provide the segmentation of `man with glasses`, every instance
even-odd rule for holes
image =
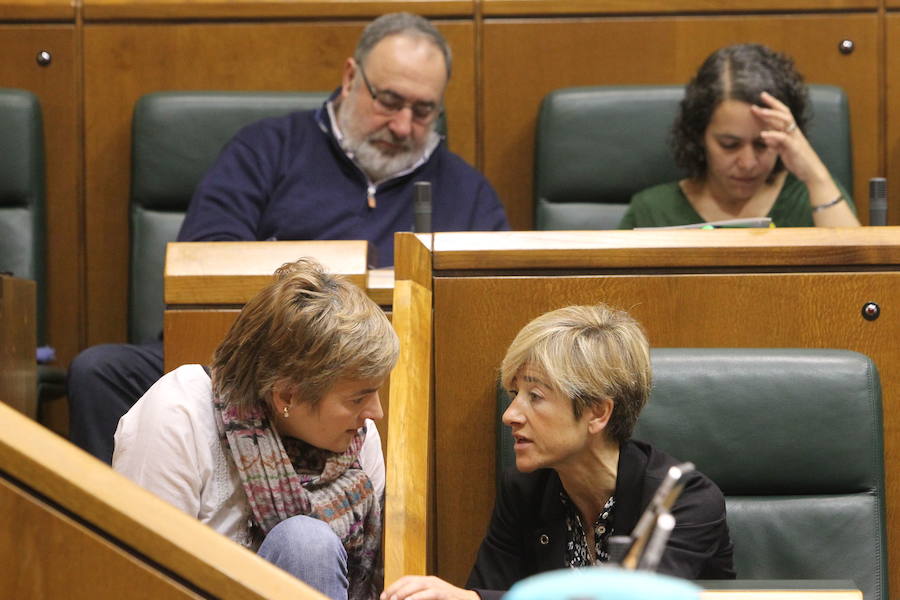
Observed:
[[[449,150],[436,128],[452,66],[451,52],[442,35],[426,20],[406,12],[381,16],[365,28],[352,58],[347,58],[340,87],[320,109],[263,120],[244,128],[229,142],[195,191],[178,237],[179,241],[367,239],[375,247],[377,266],[393,265],[393,233],[413,230],[414,182],[426,181],[432,184],[432,227],[434,231],[505,230],[509,228],[504,209],[487,179]],[[86,349],[69,367],[70,440],[104,461],[111,462],[114,432],[119,419],[163,373],[162,342],[139,345],[107,344]]]
[[[432,186],[434,231],[487,230],[509,229],[504,210],[487,180],[455,154],[451,153],[436,128],[452,66],[451,52],[442,35],[425,19],[408,13],[394,13],[378,18],[365,28],[353,57],[346,60],[341,86],[319,110],[261,121],[244,129],[231,141],[196,190],[178,238],[183,241],[275,239],[368,239],[375,248],[378,267],[393,264],[393,233],[413,229],[413,183],[427,180]]]

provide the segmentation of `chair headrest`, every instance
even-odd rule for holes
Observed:
[[[136,102],[132,125],[133,144],[132,203],[143,208],[184,212],[196,186],[217,157],[221,149],[242,127],[262,118],[283,115],[291,111],[316,109],[328,98],[329,92],[262,92],[197,91],[193,92],[164,92],[145,95]]]
[[[651,186],[683,178],[685,174],[676,167],[670,148],[670,133],[684,95],[684,87],[669,85],[603,86],[562,88],[549,93],[542,102],[536,130],[534,192],[540,218],[541,205],[554,203],[627,204],[634,193]],[[811,143],[836,179],[849,191],[853,184],[849,112],[846,94],[838,86],[809,85],[812,117],[807,132]]]
[[[694,462],[698,469],[713,479],[726,494],[843,493],[870,490],[883,478],[881,395],[878,373],[870,358],[851,351],[811,349],[721,349],[665,348],[652,350],[653,386],[650,401],[640,416],[634,437],[648,441],[674,456]]]

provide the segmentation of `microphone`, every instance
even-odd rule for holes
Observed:
[[[668,512],[663,512],[657,518],[655,527],[647,543],[645,551],[639,561],[637,568],[643,570],[656,571],[661,560],[667,542],[676,524],[674,517]]]
[[[672,507],[684,488],[686,476],[695,470],[694,463],[686,462],[669,468],[666,475],[630,535],[631,543],[620,563],[621,567],[630,570],[641,568],[653,569],[659,561],[669,535],[674,524],[674,520],[669,513]],[[616,540],[615,551],[617,555],[621,553],[623,545],[628,546],[628,540]],[[660,520],[665,514],[669,516]],[[654,537],[656,530],[660,531]]]
[[[414,231],[417,233],[432,233],[432,202],[431,183],[422,181],[424,182],[414,182]]]
[[[869,226],[885,226],[887,223],[887,198],[886,179],[882,177],[874,177],[869,180]]]

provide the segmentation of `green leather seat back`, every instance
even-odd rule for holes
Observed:
[[[163,273],[166,243],[176,238],[195,187],[212,164],[225,144],[239,129],[253,121],[294,111],[317,109],[328,96],[328,92],[229,92],[195,91],[191,92],[161,92],[143,96],[136,102],[132,126],[133,139],[131,205],[131,266],[129,306],[129,339],[135,343],[156,339],[162,329],[163,301]]]
[[[547,230],[570,229],[616,229],[633,194],[650,186],[683,178],[684,174],[676,167],[669,145],[669,135],[684,92],[683,86],[598,86],[558,89],[547,95],[541,105],[536,132],[534,179],[535,209],[535,228]],[[835,86],[810,85],[810,95],[813,117],[808,128],[809,139],[832,174],[846,189],[851,190],[853,185],[849,111],[846,94]]]
[[[36,95],[24,90],[0,88],[0,271],[11,273],[17,277],[37,281],[37,337],[39,345],[46,343],[44,316],[46,294],[44,208],[45,198],[43,126],[41,108]]]
[[[719,485],[726,497],[728,521],[735,547],[736,570],[740,579],[853,579],[868,600],[887,599],[881,394],[877,369],[868,357],[849,351],[810,349],[705,349],[665,348],[652,350],[654,385],[650,401],[640,417],[634,436],[682,460],[690,461]],[[502,464],[515,464],[509,430],[501,425]],[[504,394],[500,396],[501,411],[509,403]]]

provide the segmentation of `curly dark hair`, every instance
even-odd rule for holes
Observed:
[[[704,136],[715,109],[724,101],[730,99],[763,106],[760,95],[765,90],[787,105],[801,131],[805,133],[809,118],[808,91],[801,74],[795,70],[793,59],[759,44],[740,44],[721,48],[706,58],[695,76],[687,85],[671,134],[671,143],[676,163],[693,178],[705,177],[707,169],[707,161]],[[778,174],[784,167],[779,157],[769,178]]]

